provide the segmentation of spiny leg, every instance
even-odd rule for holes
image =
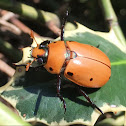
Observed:
[[[60,93],[61,85],[61,77],[59,73],[57,76],[57,81],[58,79],[57,84],[57,95],[63,103],[63,106],[65,111],[64,114],[66,111],[66,104],[64,99],[61,95]]]
[[[88,102],[100,112],[102,113],[100,114],[104,114],[102,110],[97,106],[92,102],[94,101],[91,101],[91,100],[87,94],[86,95],[86,91],[85,93],[82,89],[79,88],[81,87],[78,87],[79,92],[86,98]]]
[[[67,20],[68,14],[68,9],[66,12],[66,15],[64,19],[63,18],[63,22],[61,28],[61,41],[64,41],[64,30],[65,24]]]

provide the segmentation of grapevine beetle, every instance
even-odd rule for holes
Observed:
[[[52,42],[47,40],[47,41],[42,42],[41,44],[37,44],[37,47],[33,48],[31,56],[33,57],[33,61],[27,64],[26,66],[26,70],[27,72],[30,66],[34,61],[38,61],[46,70],[52,74],[57,74],[57,95],[63,103],[65,111],[66,111],[66,104],[64,99],[60,93],[61,85],[61,72],[63,72],[64,76],[71,81],[78,85],[79,86],[77,86],[80,92],[87,100],[94,107],[103,114],[102,110],[95,105],[90,99],[88,95],[81,89],[80,90],[80,86],[92,88],[99,88],[106,84],[110,78],[111,74],[111,64],[109,58],[102,51],[95,47],[90,45],[84,44],[79,43],[74,41],[68,41],[64,42],[64,27],[66,22],[66,18],[64,18],[64,21],[62,25],[61,32],[61,40],[59,41]],[[36,41],[34,37],[33,32],[31,32],[31,38],[32,38]],[[67,10],[66,17],[68,16],[68,12]]]

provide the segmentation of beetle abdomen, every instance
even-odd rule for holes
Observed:
[[[81,86],[88,87],[96,88],[101,87],[108,81],[111,75],[111,68],[110,61],[106,55],[103,52],[96,48],[89,45],[83,44],[76,42],[71,42],[67,41],[67,45],[70,50],[76,52],[77,56],[76,58],[70,59],[68,63],[64,72],[64,76],[75,83]]]

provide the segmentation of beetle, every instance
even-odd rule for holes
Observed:
[[[52,42],[48,40],[45,41],[40,44],[36,43],[38,45],[32,49],[32,52],[31,57],[34,58],[32,62],[26,64],[26,70],[27,72],[30,66],[34,61],[38,61],[46,70],[52,74],[57,74],[57,95],[63,103],[64,108],[66,113],[66,105],[65,101],[63,97],[60,93],[61,85],[61,73],[69,80],[73,82],[77,85],[77,87],[80,92],[87,100],[94,107],[103,114],[103,111],[93,103],[87,94],[79,87],[98,88],[99,88],[106,84],[110,78],[111,74],[111,64],[109,58],[99,49],[91,45],[86,44],[82,44],[75,41],[68,41],[64,42],[64,28],[67,18],[68,14],[68,10],[66,13],[66,17],[63,22],[61,29],[61,40]],[[32,31],[31,34],[31,38],[32,38],[36,41]]]

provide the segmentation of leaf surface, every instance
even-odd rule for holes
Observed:
[[[69,81],[62,79],[62,84],[63,86],[61,92],[65,99],[67,107],[65,115],[62,103],[58,97],[56,97],[56,88],[57,76],[49,73],[45,70],[41,68],[36,69],[32,68],[27,72],[25,72],[25,68],[26,67],[22,66],[17,68],[17,70],[13,78],[15,78],[13,82],[12,80],[13,88],[9,86],[8,90],[4,91],[1,95],[12,103],[21,114],[22,118],[25,113],[26,115],[26,120],[33,120],[38,119],[39,121],[49,125],[64,125],[77,124],[94,125],[100,114],[96,109],[92,108],[88,102],[87,102],[83,96],[80,96],[76,88],[66,86],[67,84],[72,85]],[[109,58],[111,62],[111,77],[107,84],[99,89],[82,88],[87,92],[89,96],[95,103],[103,112],[111,112],[126,111],[126,85],[125,87],[126,81],[126,53],[125,46],[120,44],[118,39],[115,37],[113,38],[114,35],[111,30],[109,33],[96,32],[89,29],[79,24],[77,30],[65,32],[65,40],[74,41],[95,46],[95,47],[99,45],[99,49],[103,51]],[[24,54],[22,61],[17,64],[26,64],[28,61],[27,56],[30,55],[28,47],[27,50]],[[105,73],[100,73],[103,74]]]

